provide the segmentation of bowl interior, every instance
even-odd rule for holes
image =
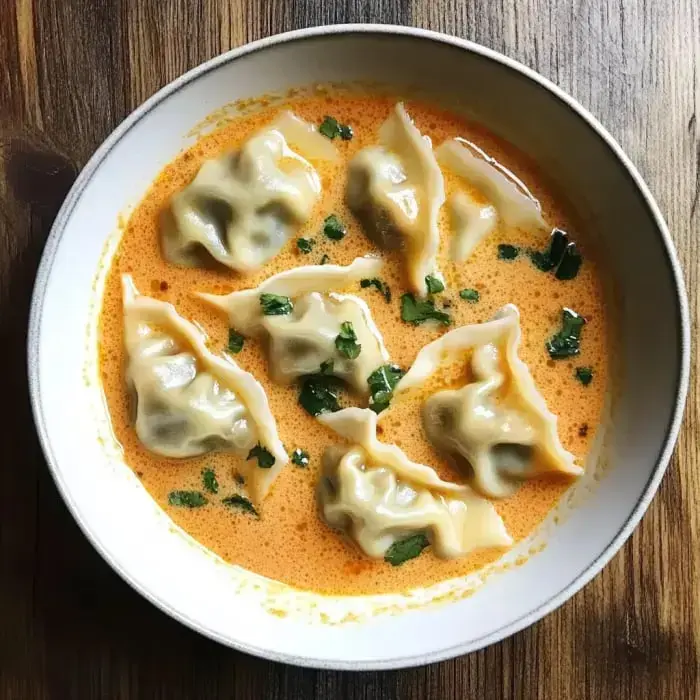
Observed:
[[[213,638],[251,652],[297,664],[357,668],[377,668],[422,663],[473,650],[516,631],[558,605],[597,572],[627,536],[651,498],[666,464],[682,406],[687,358],[684,305],[675,259],[663,232],[663,224],[627,166],[584,115],[528,73],[476,46],[415,31],[364,28],[305,31],[280,40],[264,41],[214,61],[166,88],[124,123],[95,156],[77,182],[55,224],[38,279],[29,342],[33,399],[39,431],[59,488],[85,532],[117,571],[160,607]],[[332,625],[317,610],[337,603],[262,582],[222,563],[176,531],[110,446],[107,416],[96,373],[96,326],[101,278],[116,241],[117,218],[137,203],[160,169],[191,141],[190,129],[226,102],[303,85],[361,80],[415,89],[485,124],[531,157],[572,203],[577,213],[601,240],[614,289],[615,380],[603,455],[608,463],[600,484],[571,508],[567,518],[547,535],[547,546],[524,565],[492,577],[471,596],[442,606],[406,611],[401,597],[384,601],[385,615],[368,614],[359,622]],[[354,601],[363,610],[371,603]]]

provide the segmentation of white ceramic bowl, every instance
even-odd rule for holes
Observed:
[[[33,299],[28,350],[32,402],[39,435],[58,488],[84,533],[113,568],[148,599],[187,625],[220,642],[254,654],[301,665],[361,669],[417,665],[469,652],[508,636],[556,608],[599,572],[630,534],[648,506],[665,471],[678,431],[688,383],[689,333],[687,304],[679,265],[663,218],[637,171],[603,127],[569,96],[530,70],[494,52],[462,40],[415,29],[368,25],[324,27],[285,34],[251,44],[209,61],[164,88],[126,119],[98,150],[78,178],[54,224],[39,271]],[[440,590],[417,591],[408,596],[336,599],[297,592],[221,562],[174,527],[121,460],[110,436],[96,369],[96,321],[104,272],[116,242],[117,218],[138,202],[160,169],[191,141],[189,129],[227,102],[301,85],[358,79],[416,88],[484,123],[533,158],[569,198],[588,227],[600,235],[619,303],[614,334],[618,343],[613,398],[601,457],[608,466],[574,488],[559,524],[548,523],[489,576],[445,585],[452,592],[475,588],[473,595],[450,602],[425,604]],[[521,566],[507,567],[516,554],[539,549],[543,542],[546,546]]]

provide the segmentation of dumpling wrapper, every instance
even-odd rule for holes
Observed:
[[[468,259],[481,241],[485,238],[495,229],[497,222],[497,214],[495,208],[490,205],[482,206],[475,203],[464,192],[457,192],[447,200],[447,204],[450,215],[450,223],[453,234],[450,247],[450,257],[457,262],[462,262]]]
[[[478,548],[504,546],[512,544],[502,520],[490,502],[480,497],[468,488],[441,481],[432,468],[411,463],[398,447],[377,442],[372,427],[377,421],[366,420],[362,409],[345,409],[337,413],[323,415],[319,419],[354,444],[348,447],[335,446],[328,449],[323,458],[323,474],[318,486],[318,498],[323,516],[330,526],[346,531],[368,557],[381,558],[394,543],[414,534],[426,534],[436,555],[443,558],[461,557]],[[360,440],[368,447],[360,446]]]
[[[437,391],[424,402],[422,412],[426,433],[437,449],[460,461],[465,459],[473,473],[471,484],[486,496],[497,498],[511,495],[523,480],[547,472],[557,472],[578,477],[582,472],[573,455],[564,449],[557,434],[557,417],[549,411],[527,367],[518,356],[520,337],[519,312],[515,306],[508,304],[490,322],[459,327],[424,347],[407,373],[399,382],[394,391],[394,401],[400,400],[401,393],[423,385],[445,361],[472,352],[471,367],[474,379],[461,388]]]
[[[373,371],[387,362],[389,357],[380,332],[373,321],[369,307],[362,299],[353,295],[333,293],[329,290],[347,288],[365,278],[378,276],[383,262],[375,258],[356,258],[349,266],[331,265],[302,266],[274,275],[253,289],[239,291],[223,296],[199,294],[201,298],[227,313],[230,325],[245,336],[266,337],[270,373],[274,381],[286,385],[301,376],[318,372],[321,364],[329,360],[333,361],[333,375],[345,380],[364,396],[370,391],[366,380]],[[339,352],[334,343],[343,322],[347,321],[352,323],[361,351],[357,358],[349,359]],[[284,315],[264,315],[259,297],[264,293],[292,298],[294,307],[291,313]]]
[[[250,449],[259,443],[275,457],[275,464],[269,469],[259,468],[256,460],[246,461],[240,466],[251,497],[258,503],[265,498],[273,482],[288,459],[262,386],[228,356],[217,356],[208,350],[203,333],[193,324],[181,317],[171,304],[139,294],[131,277],[122,276],[125,341],[128,358],[126,380],[136,397],[136,433],[148,451],[170,458],[187,458],[213,451],[230,451],[246,459]]]
[[[440,238],[438,215],[445,198],[443,177],[433,152],[429,138],[423,136],[407,114],[402,103],[398,103],[379,131],[379,145],[362,149],[352,160],[349,166],[346,196],[349,207],[362,223],[367,235],[384,248],[402,247],[409,281],[412,291],[422,296],[427,294],[425,278],[429,275],[441,277],[436,261]]]
[[[243,273],[255,271],[275,255],[297,227],[308,220],[321,193],[321,182],[315,169],[307,159],[333,161],[338,157],[335,147],[313,127],[289,112],[283,112],[270,126],[247,141],[238,152],[206,161],[190,184],[173,197],[163,221],[161,238],[164,255],[170,262],[185,266],[200,266],[206,263],[206,255],[228,267]]]
[[[522,184],[507,177],[503,170],[497,166],[493,160],[475,146],[459,139],[452,139],[445,142],[435,149],[435,155],[440,165],[456,174],[481,192],[496,210],[498,217],[506,226],[528,230],[550,230],[542,216],[541,210],[538,202]]]

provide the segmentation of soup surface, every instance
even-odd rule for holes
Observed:
[[[227,349],[228,320],[193,295],[194,290],[219,294],[254,287],[271,275],[300,265],[319,264],[325,255],[334,263],[348,265],[355,257],[373,253],[386,259],[382,276],[393,292],[390,303],[373,287],[352,290],[367,302],[393,362],[407,370],[420,349],[449,329],[428,324],[413,326],[400,320],[400,295],[408,289],[400,252],[383,252],[370,242],[343,202],[348,160],[360,149],[377,143],[377,131],[398,99],[377,95],[317,94],[267,106],[253,114],[233,119],[204,137],[164,168],[131,216],[108,274],[101,317],[100,371],[115,436],[123,448],[125,460],[157,502],[181,528],[224,559],[265,576],[301,588],[329,594],[369,594],[400,591],[431,584],[474,571],[502,555],[503,549],[483,549],[457,560],[438,559],[430,549],[400,566],[369,558],[321,519],[315,497],[321,459],[326,446],[343,442],[311,416],[298,403],[298,387],[275,385],[270,379],[264,349],[258,341],[248,340],[234,359],[263,385],[287,452],[300,448],[310,453],[309,466],[286,465],[260,509],[260,517],[222,505],[220,497],[238,492],[238,457],[222,452],[177,461],[152,454],[139,442],[133,426],[125,375],[121,274],[130,273],[140,293],[172,303],[183,317],[193,321],[206,332],[210,349],[217,352]],[[606,314],[600,272],[594,249],[564,206],[520,153],[482,128],[429,104],[411,100],[404,103],[416,126],[437,145],[447,138],[460,137],[472,142],[517,176],[540,202],[545,221],[570,232],[585,260],[575,280],[561,281],[537,268],[525,253],[510,261],[499,256],[499,244],[509,243],[523,250],[546,250],[549,233],[498,228],[480,243],[466,262],[455,264],[449,258],[449,224],[445,206],[440,214],[441,244],[438,262],[448,289],[435,297],[437,307],[449,313],[456,326],[486,321],[506,303],[515,303],[521,312],[522,343],[519,350],[548,406],[559,417],[558,432],[563,445],[583,465],[601,415],[608,375]],[[211,269],[177,267],[165,261],[160,248],[159,219],[171,196],[190,183],[205,160],[235,149],[272,120],[283,108],[318,126],[327,114],[353,127],[353,139],[332,141],[342,156],[336,163],[314,163],[324,189],[313,216],[260,271],[245,276],[223,267]],[[526,482],[513,496],[493,502],[513,539],[519,541],[534,530],[570,485],[568,478],[549,474]],[[393,406],[381,416],[381,440],[399,445],[411,459],[434,467],[445,480],[465,480],[427,442],[419,418],[418,404],[409,401]],[[559,329],[562,307],[574,309],[586,319],[579,357],[553,361],[545,349],[546,341]],[[206,468],[215,472],[220,492],[202,508],[169,506],[168,495],[175,490],[203,491],[202,474]],[[333,212],[347,226],[347,235],[338,242],[322,234],[323,219]],[[446,196],[465,185],[444,170]],[[593,379],[587,386],[576,378],[576,368],[592,367]],[[316,244],[307,255],[297,247],[297,237],[313,238]],[[480,300],[474,303],[459,297],[459,290],[476,289]],[[478,191],[469,194],[485,203]]]

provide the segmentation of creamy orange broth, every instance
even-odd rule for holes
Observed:
[[[338,440],[297,404],[297,388],[273,385],[260,344],[249,339],[235,360],[260,381],[268,395],[281,438],[289,452],[298,446],[310,452],[311,464],[306,470],[290,464],[283,470],[261,508],[260,520],[219,504],[219,498],[236,492],[237,456],[216,453],[185,460],[164,459],[148,452],[139,442],[130,422],[125,384],[120,274],[131,273],[140,292],[171,302],[184,317],[195,321],[208,335],[211,349],[224,350],[228,332],[226,320],[191,295],[194,290],[218,293],[255,286],[270,275],[294,266],[319,263],[325,253],[334,263],[347,264],[360,254],[381,254],[363,234],[343,200],[347,160],[361,148],[376,142],[378,128],[394,104],[395,98],[344,95],[304,97],[234,120],[202,138],[162,171],[130,219],[108,276],[101,318],[101,376],[115,436],[122,445],[125,459],[151,494],[177,524],[225,560],[296,587],[334,594],[368,594],[406,590],[469,573],[500,556],[503,550],[485,549],[460,560],[442,561],[428,551],[399,567],[368,559],[320,519],[314,494],[323,450]],[[411,100],[405,104],[420,130],[436,144],[458,135],[474,142],[523,180],[542,204],[545,219],[571,232],[583,252],[585,263],[575,281],[562,282],[536,269],[524,255],[511,263],[497,259],[497,245],[504,242],[545,249],[547,234],[497,230],[483,242],[466,263],[455,265],[447,259],[447,215],[442,220],[443,239],[439,263],[448,283],[448,292],[437,297],[438,308],[446,301],[456,325],[486,321],[505,303],[514,302],[521,311],[523,341],[520,350],[551,410],[559,415],[559,433],[564,445],[583,463],[601,415],[608,373],[605,313],[600,271],[589,243],[531,166],[518,152],[483,129],[432,106]],[[323,183],[324,195],[312,220],[296,235],[315,238],[317,244],[310,255],[298,253],[295,236],[259,273],[244,277],[224,268],[212,270],[178,268],[164,261],[159,248],[158,217],[172,195],[191,181],[204,160],[235,148],[274,117],[281,108],[291,108],[298,115],[318,125],[327,113],[353,126],[355,135],[350,142],[334,141],[342,157],[338,164],[316,164]],[[394,362],[407,369],[421,347],[444,332],[444,328],[408,326],[400,320],[400,294],[407,289],[398,254],[387,254],[383,277],[394,292],[391,305],[374,289],[352,289],[368,303]],[[526,483],[513,497],[494,503],[516,541],[531,533],[570,485],[567,479],[546,476]],[[382,440],[397,443],[412,459],[433,465],[445,478],[461,479],[424,439],[417,400],[401,401],[381,416]],[[544,343],[558,329],[562,306],[568,306],[586,316],[581,355],[573,360],[550,361]],[[168,506],[168,492],[178,489],[202,490],[201,473],[206,466],[215,469],[221,490],[206,507],[190,509]],[[348,235],[340,242],[329,241],[319,231],[327,214],[336,213],[348,227]],[[593,366],[595,378],[587,388],[573,378],[575,366]],[[482,299],[475,305],[460,299],[457,291],[466,287],[478,289]],[[447,196],[461,185],[446,173]]]

